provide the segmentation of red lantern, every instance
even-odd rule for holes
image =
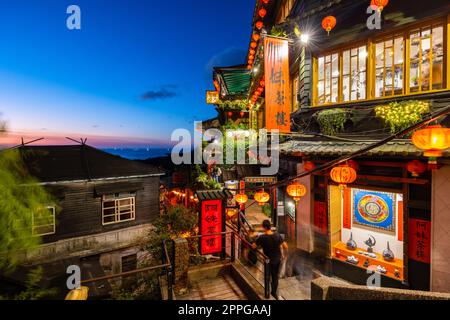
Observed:
[[[265,80],[261,80],[260,82],[260,86],[263,87],[265,87]]]
[[[253,49],[250,49],[249,52],[250,55],[255,55],[256,53],[257,52]]]
[[[412,141],[415,146],[420,149],[424,151],[424,156],[429,157],[429,169],[433,170],[437,169],[437,158],[443,156],[443,151],[450,148],[450,128],[445,128],[439,125],[433,125],[423,129],[419,130],[414,133],[412,137]]]
[[[247,203],[248,200],[248,196],[245,194],[237,194],[235,197],[236,202],[240,205],[242,205],[246,203]]]
[[[228,112],[228,117],[232,117],[233,115],[233,113],[232,112]]]
[[[371,8],[374,10],[378,10],[378,11],[380,14],[387,5],[388,5],[389,1],[390,0],[371,0]]]
[[[264,27],[264,23],[262,21],[258,21],[255,23],[255,27],[259,30],[260,30]]]
[[[251,70],[252,68],[251,64],[250,66],[249,64],[247,67],[248,70]]]
[[[254,60],[255,56],[253,55],[249,55],[248,59],[253,60]]]
[[[255,41],[258,41],[260,39],[260,35],[256,33],[252,35],[252,39]]]
[[[240,113],[241,118],[242,116],[243,118],[245,114],[242,110]]]
[[[250,47],[252,48],[256,48],[257,46],[257,42],[253,42],[255,41],[251,42]]]
[[[335,182],[340,184],[338,185],[342,186],[345,186],[352,183],[356,181],[357,177],[357,174],[355,170],[351,167],[345,164],[337,167],[333,168],[330,174],[331,179]]]
[[[309,171],[311,171],[315,169],[316,167],[315,163],[310,161],[305,161],[303,165],[304,166],[304,170]]]
[[[271,1],[269,0],[262,0],[262,2],[265,4],[267,4]]]
[[[333,16],[328,16],[324,18],[322,22],[322,26],[325,31],[327,31],[327,32],[329,36],[330,31],[336,26],[337,21],[335,17]]]
[[[258,87],[257,92],[258,92],[262,93],[264,90],[264,88],[262,87]]]
[[[427,167],[424,163],[418,160],[415,160],[408,162],[406,166],[407,170],[411,173],[413,177],[418,177],[423,173],[426,171]]]
[[[258,12],[259,16],[262,18],[264,18],[267,14],[267,10],[263,8],[261,8]]]
[[[301,184],[297,183],[292,183],[294,184],[290,184],[287,188],[287,191],[288,195],[292,197],[295,200],[293,201],[297,201],[301,200],[302,197],[305,196],[307,191],[305,186]]]
[[[266,192],[263,190],[262,190],[258,192],[254,195],[254,198],[258,203],[261,206],[265,205],[270,199],[270,195]]]

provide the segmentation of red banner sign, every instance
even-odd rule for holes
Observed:
[[[222,200],[210,200],[208,201],[203,201],[201,211],[201,235],[216,234],[221,233],[223,224],[222,209]],[[202,237],[201,244],[201,255],[213,254],[218,253],[222,251],[222,235],[217,235],[215,236],[210,236]]]
[[[315,202],[314,205],[314,224],[316,228],[316,231],[322,234],[327,234],[328,229],[327,212],[326,207],[326,203],[322,202]]]
[[[351,193],[351,189],[346,187],[343,191],[343,228],[346,229],[351,229],[352,225],[352,212]]]
[[[265,78],[266,86],[265,90],[266,118],[266,128],[268,131],[273,130],[278,130],[282,133],[290,133],[290,117],[291,103],[289,69],[289,49],[288,40],[266,37],[264,41],[265,57]]]
[[[414,219],[410,219],[409,222],[409,258],[423,263],[430,264],[431,262],[431,222],[429,221]]]

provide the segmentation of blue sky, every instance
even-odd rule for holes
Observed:
[[[205,104],[205,90],[212,88],[211,69],[213,65],[229,65],[245,63],[246,53],[251,32],[251,19],[255,0],[175,0],[171,1],[141,0],[0,0],[0,113],[7,122],[12,137],[47,137],[48,143],[58,136],[89,137],[97,144],[111,145],[165,143],[169,141],[171,132],[178,127],[192,129],[194,120],[208,119],[215,116],[214,108]],[[67,8],[71,3],[81,7],[81,30],[68,30],[66,26]]]

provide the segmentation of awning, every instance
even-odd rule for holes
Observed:
[[[227,97],[232,96],[243,96],[247,95],[250,86],[251,78],[251,72],[244,66],[237,66],[233,67],[221,68],[217,67],[213,70],[215,70],[216,77],[221,78],[224,84],[224,88],[226,92],[224,92]]]
[[[299,140],[295,141],[291,141],[281,144],[280,145],[280,153],[285,154],[293,154],[293,153],[306,156],[340,156],[354,153],[379,141],[372,140],[352,142],[354,141],[312,141]],[[380,147],[371,150],[366,153],[367,156],[388,156],[411,157],[420,157],[423,155],[423,151],[415,147],[410,140],[394,140]],[[444,156],[449,157],[450,155],[450,149],[446,152],[444,152]]]
[[[140,182],[120,182],[116,183],[112,183],[97,185],[95,187],[95,193],[97,196],[101,196],[109,194],[121,193],[130,192],[135,192],[144,189],[143,184]]]
[[[200,201],[209,200],[225,200],[233,197],[233,194],[228,190],[210,190],[206,191],[198,191],[196,192],[197,196]]]

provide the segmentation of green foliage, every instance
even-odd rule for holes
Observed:
[[[18,264],[18,253],[22,250],[28,250],[36,248],[40,242],[40,238],[32,236],[32,218],[35,213],[46,220],[46,216],[51,214],[46,210],[46,206],[55,203],[53,198],[46,191],[42,186],[39,186],[33,178],[29,176],[23,164],[21,156],[18,150],[5,150],[0,153],[0,268],[11,269]]]
[[[222,111],[227,110],[241,110],[245,111],[247,107],[248,103],[248,101],[246,100],[220,100],[218,104],[218,108],[222,110]]]
[[[277,37],[281,37],[285,38],[287,37],[287,33],[283,28],[278,26],[274,26],[271,30],[270,34],[273,36]]]
[[[347,110],[339,109],[331,109],[318,112],[316,116],[317,121],[319,124],[321,132],[326,135],[332,136],[344,131],[344,126],[349,117],[349,113]]]
[[[219,190],[221,189],[221,185],[215,181],[210,177],[209,177],[207,173],[203,172],[200,166],[196,164],[194,173],[195,175],[195,189],[198,190]]]
[[[408,101],[394,102],[387,105],[379,106],[375,108],[376,117],[381,118],[390,129],[390,132],[393,134],[412,126],[420,121],[424,115],[430,112],[430,103],[428,102],[413,100]]]
[[[25,283],[26,287],[25,291],[22,292],[17,295],[10,297],[4,296],[0,297],[0,300],[40,300],[52,298],[56,296],[58,292],[58,289],[54,288],[49,289],[45,289],[41,288],[40,284],[42,280],[43,274],[43,268],[39,267],[34,269],[28,274],[27,279]]]
[[[137,276],[137,278],[123,278],[121,287],[114,287],[113,291],[111,296],[112,300],[126,301],[133,300],[161,300],[161,296],[160,291],[158,278],[161,272],[156,271]]]
[[[272,216],[272,208],[270,204],[265,204],[262,208],[263,213],[269,218],[273,217]]]

